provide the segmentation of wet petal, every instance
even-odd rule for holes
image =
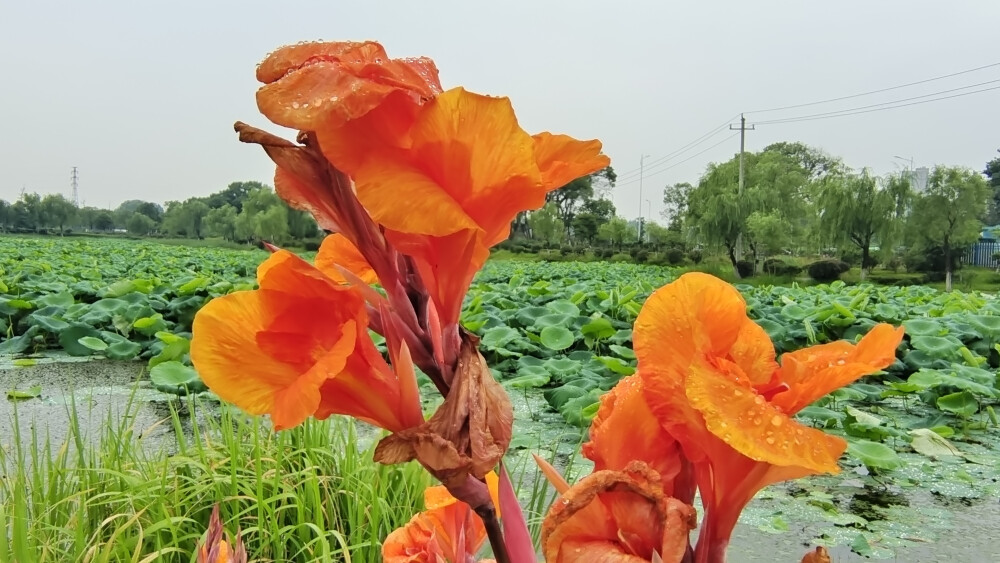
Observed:
[[[338,127],[349,121],[363,116],[378,106],[390,94],[402,92],[410,96],[414,105],[441,92],[436,66],[428,59],[390,60],[382,46],[374,42],[314,42],[280,48],[267,57],[258,68],[257,78],[266,84],[257,93],[258,106],[262,113],[277,124],[304,131],[313,131],[326,127]]]
[[[780,466],[796,466],[818,473],[823,472],[838,473],[840,469],[837,462],[846,447],[844,440],[798,423],[769,403],[752,389],[722,374],[714,367],[704,361],[692,365],[686,386],[686,394],[691,403],[703,416],[708,429],[738,452],[754,460]]]
[[[596,471],[572,487],[553,504],[543,523],[542,532],[542,549],[545,560],[551,563],[566,563],[580,561],[650,561],[656,552],[667,562],[681,562],[688,547],[688,534],[695,526],[695,513],[692,507],[666,496],[656,473],[640,462],[635,462],[623,471]]]
[[[685,368],[694,358],[706,354],[724,357],[734,345],[747,317],[745,301],[731,285],[710,275],[701,273],[686,273],[673,282],[657,290],[648,298],[638,316],[634,328],[634,346],[641,371],[645,365],[655,366],[660,372],[674,371],[682,375]],[[671,384],[679,388],[681,382],[678,378],[673,381],[661,381],[662,385]]]
[[[583,445],[582,454],[595,463],[595,471],[607,469],[623,471],[632,461],[642,461],[659,474],[667,494],[673,496],[673,480],[681,471],[685,462],[678,443],[664,430],[646,402],[641,378],[636,374],[624,378],[610,391],[601,397],[599,409],[590,427],[590,440]]]
[[[733,361],[740,366],[752,384],[757,385],[768,383],[779,365],[775,360],[775,350],[770,338],[764,329],[747,317],[742,325],[738,336],[730,351]]]
[[[772,399],[772,403],[788,413],[793,414],[829,393],[851,383],[859,378],[886,368],[895,361],[895,352],[903,336],[903,328],[896,328],[886,324],[880,324],[873,328],[856,346],[843,340],[796,351],[782,355],[779,378],[789,386],[789,390],[778,394]]]

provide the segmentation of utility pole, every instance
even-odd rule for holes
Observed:
[[[642,212],[643,188],[644,157],[645,158],[650,155],[641,155],[640,160],[639,194],[639,213],[637,231],[638,242],[642,244],[642,234],[643,216]]]
[[[72,195],[72,199],[74,206],[79,207],[78,179],[78,169],[75,165],[72,169],[71,178]]]
[[[745,143],[745,134],[747,130],[755,130],[755,126],[752,125],[749,129],[746,126],[746,121],[745,116],[741,114],[740,124],[739,128],[740,134],[739,173],[738,188],[738,193],[741,197],[744,191],[745,177],[744,163]],[[742,260],[743,242],[743,235],[742,230],[738,233],[735,252],[737,261]],[[730,125],[730,130],[737,130],[734,126]],[[739,203],[742,203],[740,199]]]

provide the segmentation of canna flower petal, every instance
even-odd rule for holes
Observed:
[[[564,136],[545,135],[542,141],[537,141],[520,128],[508,99],[477,95],[456,87],[440,95],[422,109],[410,132],[411,146],[406,153],[375,155],[355,175],[359,198],[376,221],[395,231],[442,236],[476,225],[484,232],[484,244],[489,247],[507,238],[510,220],[520,211],[540,208],[544,203],[546,193],[564,184],[551,181],[573,180],[567,174],[582,176],[607,166],[609,159],[600,153],[600,142],[594,141],[583,143]],[[413,194],[431,198],[435,206],[442,206],[440,214],[422,215],[407,212],[412,204],[400,201],[398,189],[413,190]],[[446,223],[442,218],[457,219]]]
[[[379,282],[376,273],[361,254],[357,247],[341,234],[333,234],[324,238],[315,260],[315,267],[330,279],[343,283],[349,283],[339,268],[342,268],[350,272],[367,284],[373,284]]]
[[[693,489],[689,472],[689,465],[684,457],[676,440],[664,430],[646,402],[640,376],[634,375],[624,378],[610,391],[601,397],[599,409],[592,422],[589,433],[590,440],[581,447],[583,455],[594,462],[594,471],[608,470],[623,471],[632,461],[641,461],[657,472],[667,495],[675,497],[690,504],[693,500]],[[676,478],[678,486],[676,492],[674,484]]]
[[[247,556],[246,549],[243,543],[240,530],[238,531],[235,541],[225,531],[221,521],[219,504],[216,504],[213,508],[210,518],[206,536],[203,542],[199,547],[197,553],[197,563],[247,563]]]
[[[887,367],[895,361],[895,352],[903,337],[904,329],[881,323],[867,333],[856,346],[845,341],[839,341],[784,354],[781,359],[781,368],[778,374],[779,379],[790,387],[787,391],[777,394],[772,402],[787,413],[795,413],[821,397],[862,377]]]
[[[235,293],[211,300],[195,317],[191,350],[192,362],[206,384],[223,399],[254,415],[269,414],[276,429],[286,429],[302,423],[308,417],[324,418],[333,413],[351,415],[389,430],[399,430],[420,422],[419,405],[401,400],[399,382],[376,350],[367,331],[367,316],[363,297],[357,289],[338,283],[288,251],[277,251],[258,267],[259,290]]]
[[[383,543],[382,554],[384,563],[464,563],[474,560],[474,556],[479,552],[487,537],[485,528],[481,520],[468,505],[455,499],[444,486],[427,487],[424,494],[426,510],[414,516],[406,525],[393,531]]]
[[[693,507],[665,495],[657,474],[641,462],[633,462],[623,471],[602,470],[592,473],[565,492],[559,501],[553,504],[543,523],[542,532],[542,552],[548,563],[590,562],[640,563],[657,560],[676,563],[682,561],[688,548],[688,535],[696,525]]]
[[[385,98],[396,93],[403,94],[417,103],[441,93],[437,68],[429,58],[390,59],[379,42],[311,42],[283,47],[270,54],[257,68],[257,79],[266,85],[258,89],[257,98],[259,110],[276,124],[299,130],[311,131],[320,127],[336,127],[363,116],[380,105]]]

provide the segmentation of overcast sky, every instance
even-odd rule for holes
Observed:
[[[428,55],[437,62],[445,88],[461,85],[475,92],[510,96],[523,127],[531,133],[546,130],[601,140],[621,178],[613,198],[621,214],[632,219],[639,213],[639,156],[648,155],[642,195],[658,218],[664,184],[696,180],[709,162],[725,160],[739,149],[727,128],[667,162],[658,160],[706,134],[740,112],[804,103],[889,87],[1000,62],[998,40],[999,0],[700,1],[395,1],[391,2],[127,1],[10,1],[0,10],[0,50],[5,56],[0,88],[0,199],[16,200],[21,190],[69,194],[71,166],[79,166],[81,201],[103,208],[134,198],[160,202],[210,194],[237,180],[272,181],[273,166],[259,148],[238,143],[231,124],[238,119],[280,132],[259,114],[254,103],[255,65],[274,47],[303,40],[378,39],[393,57]],[[802,141],[843,157],[853,167],[869,166],[882,173],[895,169],[893,156],[912,157],[916,166],[963,165],[981,169],[1000,147],[1000,89],[953,99],[845,117],[760,126],[747,135],[747,150],[758,150],[775,140]],[[837,103],[747,115],[749,122],[808,115],[919,96],[985,82],[997,82],[944,95],[1000,86],[1000,65],[947,79]]]

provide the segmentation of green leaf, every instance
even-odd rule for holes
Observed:
[[[87,337],[92,337],[98,340],[100,336],[99,332],[89,325],[81,323],[75,323],[59,334],[59,342],[63,349],[69,354],[73,356],[87,356],[92,355],[95,350],[81,343],[81,339]]]
[[[903,461],[894,450],[883,444],[864,440],[858,440],[849,442],[847,450],[850,454],[859,459],[866,466],[870,468],[892,470],[903,466]]]
[[[541,331],[540,336],[542,345],[552,350],[559,351],[566,349],[573,345],[575,338],[572,332],[563,326],[548,326]]]
[[[632,349],[624,346],[618,345],[610,345],[609,348],[612,352],[616,353],[619,356],[627,360],[636,360],[636,355]]]
[[[616,330],[609,320],[603,317],[598,317],[585,324],[581,329],[581,333],[587,338],[598,340],[606,339],[615,335]]]
[[[556,300],[548,303],[544,306],[558,313],[572,317],[576,317],[580,315],[580,310],[578,306],[571,301],[567,300]]]
[[[209,284],[210,280],[204,277],[197,277],[177,287],[177,293],[180,295],[190,295],[205,287]]]
[[[31,347],[34,337],[42,330],[36,325],[28,328],[22,335],[5,340],[0,343],[0,355],[11,355],[24,353]]]
[[[550,377],[547,373],[536,374],[525,374],[506,381],[505,384],[511,387],[521,389],[525,389],[541,387],[549,383]]]
[[[169,361],[158,364],[151,369],[149,374],[150,380],[154,385],[180,387],[190,385],[200,381],[199,376],[195,370],[176,361]]]
[[[34,386],[26,390],[21,390],[13,389],[7,391],[7,398],[10,400],[23,400],[36,398],[41,395],[42,387],[40,386]]]
[[[913,438],[911,442],[911,447],[918,453],[933,458],[957,456],[961,456],[962,452],[957,449],[947,440],[931,429],[922,428],[909,431]]]
[[[143,317],[135,320],[132,326],[136,331],[144,335],[149,336],[166,330],[167,326],[163,319],[163,315],[158,313],[150,317]]]
[[[120,341],[112,343],[105,352],[106,356],[112,359],[119,360],[128,360],[133,359],[138,356],[142,349],[140,344],[124,339]]]
[[[99,338],[91,336],[85,336],[78,339],[78,342],[85,347],[95,351],[103,351],[108,348],[108,344]]]
[[[938,408],[945,412],[949,412],[963,418],[969,417],[976,413],[979,408],[979,404],[974,395],[967,391],[963,391],[939,397],[936,402]]]

